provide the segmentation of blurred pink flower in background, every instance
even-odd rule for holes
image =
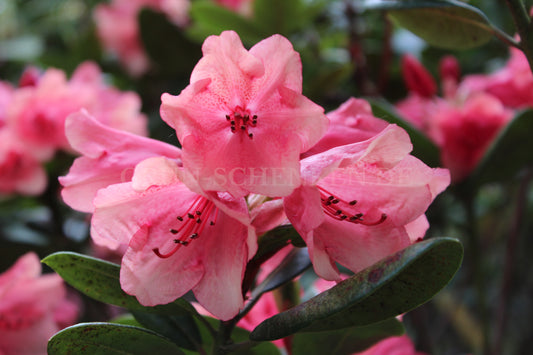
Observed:
[[[58,331],[65,327],[73,324],[76,320],[78,312],[77,306],[72,302],[66,299],[66,289],[60,276],[55,274],[41,275],[41,265],[36,253],[27,253],[18,259],[14,265],[0,276],[0,354],[5,355],[29,355],[46,354],[48,339]]]
[[[503,105],[516,109],[533,108],[533,76],[527,60],[523,52],[516,48],[510,48],[510,57],[504,67],[489,74],[479,74],[466,76],[462,84],[460,89],[469,92],[485,92],[490,94],[499,99]]]
[[[236,32],[226,31],[219,36],[211,36],[206,39],[202,48],[204,56],[198,63],[191,74],[190,84],[176,97],[166,93],[162,95],[161,117],[176,130],[178,138],[183,148],[183,164],[194,176],[204,190],[226,191],[237,197],[253,192],[273,197],[288,195],[299,183],[299,155],[314,145],[326,130],[328,122],[322,108],[302,95],[302,70],[300,57],[286,38],[276,34],[260,42],[247,51]]]
[[[84,108],[93,114],[98,116],[102,123],[138,134],[147,135],[146,117],[139,112],[141,105],[139,96],[132,92],[122,92],[107,85],[103,80],[102,74],[97,65],[91,62],[85,62],[79,65],[68,82],[64,71],[56,69],[48,69],[38,80],[34,86],[26,86],[16,89],[8,108],[6,124],[12,128],[25,142],[39,160],[48,160],[57,149],[71,150],[64,133],[64,123],[67,116],[72,113]]]
[[[139,76],[146,72],[149,68],[149,60],[144,51],[140,37],[138,19],[138,15],[143,8],[148,8],[163,12],[171,22],[179,26],[184,26],[188,23],[189,0],[114,0],[107,4],[100,4],[94,8],[94,17],[98,34],[105,48],[116,55],[132,76]]]
[[[456,59],[449,56],[443,58],[440,63],[440,70],[442,90],[444,97],[436,96],[436,90],[425,90],[429,96],[420,95],[423,87],[432,87],[436,84],[430,75],[413,56],[403,62],[411,63],[404,67],[404,79],[410,91],[407,98],[397,103],[396,108],[409,122],[428,136],[440,149],[441,166],[450,169],[453,182],[459,182],[468,176],[474,169],[491,143],[504,126],[509,122],[513,115],[513,111],[505,106],[501,100],[492,94],[495,83],[510,85],[516,89],[516,80],[509,80],[519,72],[508,73],[525,65],[516,58],[509,67],[492,76],[470,76],[459,82],[460,69]],[[522,85],[521,90],[526,90],[529,96],[526,85]],[[529,72],[527,62],[523,57],[527,71]],[[412,83],[419,83],[418,88]],[[527,76],[521,76],[527,81]],[[432,81],[432,85],[426,84]]]
[[[8,128],[0,128],[0,195],[6,195],[16,193],[24,195],[39,195],[45,190],[47,181],[47,176],[41,164],[28,149],[24,141]]]

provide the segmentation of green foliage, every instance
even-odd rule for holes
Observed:
[[[172,315],[188,315],[195,312],[194,308],[187,302],[181,299],[169,304],[152,307],[145,307],[138,302],[135,297],[128,295],[121,289],[119,280],[120,268],[118,265],[84,255],[71,252],[58,252],[44,258],[42,262],[49,266],[56,272],[69,284],[81,292],[96,300],[133,310],[158,313]]]
[[[467,49],[483,45],[491,39],[495,30],[485,15],[478,9],[459,1],[451,0],[383,0],[379,1],[366,1],[365,6],[368,9],[388,10],[390,16],[396,24],[407,29],[420,37],[433,46],[449,49]]]
[[[84,354],[91,355],[134,355],[157,354],[179,355],[184,353],[173,343],[167,339],[151,331],[141,328],[124,325],[105,323],[81,323],[65,329],[52,337],[48,344],[48,355]]]
[[[170,22],[164,14],[145,8],[138,15],[141,39],[144,47],[155,66],[159,70],[164,74],[177,75],[189,75],[195,65],[201,57],[202,53],[199,45],[193,42],[186,37],[184,32]]]
[[[299,331],[305,332],[341,329],[346,327],[368,325],[406,312],[428,301],[451,280],[461,264],[462,256],[462,246],[457,240],[446,238],[439,238],[417,243],[384,259],[304,303],[270,318],[261,323],[251,334],[252,340],[270,340],[282,338]]]

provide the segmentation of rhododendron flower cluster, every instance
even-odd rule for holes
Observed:
[[[36,253],[27,253],[18,259],[12,267],[0,275],[0,353],[4,355],[30,355],[46,354],[48,339],[59,330],[73,324],[76,320],[78,312],[76,304],[66,298],[66,289],[60,276],[55,274],[41,275],[41,265]]]
[[[72,147],[81,153],[68,174],[61,179],[65,201],[74,208],[93,213],[90,231],[95,242],[110,247],[128,245],[122,261],[120,282],[124,291],[136,297],[141,304],[151,306],[170,302],[191,290],[200,304],[217,318],[228,320],[237,315],[244,303],[242,285],[247,263],[257,253],[257,236],[289,220],[307,244],[312,262],[319,276],[331,280],[341,280],[335,261],[356,272],[422,238],[428,226],[424,214],[431,201],[449,184],[449,173],[443,169],[431,169],[409,154],[411,145],[406,132],[373,117],[366,101],[352,99],[331,114],[331,121],[351,125],[337,145],[328,136],[328,118],[321,107],[302,95],[301,60],[288,40],[276,34],[246,50],[235,32],[228,31],[206,39],[202,47],[204,55],[193,70],[189,84],[179,95],[163,94],[161,112],[163,119],[175,130],[182,149],[103,125],[85,111],[74,114],[67,119],[66,134]],[[342,136],[341,130],[333,128],[329,134]],[[320,147],[306,155],[323,138]]]
[[[512,56],[507,66],[496,73],[487,76],[481,75],[471,75],[459,80],[459,67],[457,61],[450,57],[442,58],[440,71],[443,97],[436,96],[436,82],[428,72],[414,57],[408,56],[404,58],[403,65],[404,78],[410,93],[407,98],[397,103],[396,108],[414,126],[426,134],[440,148],[442,165],[450,170],[454,181],[458,182],[464,179],[473,171],[493,140],[514,115],[513,107],[532,106],[526,97],[531,94],[529,87],[533,80],[526,60],[522,52],[512,51]]]
[[[99,37],[105,48],[117,56],[124,65],[130,74],[136,76],[143,74],[149,69],[150,63],[141,43],[139,26],[138,21],[138,15],[143,8],[149,8],[158,11],[163,12],[171,22],[178,26],[184,26],[188,21],[189,0],[114,0],[107,4],[100,4],[94,8],[94,18]]]
[[[147,135],[147,121],[145,115],[140,112],[141,103],[138,95],[132,92],[122,92],[107,85],[98,66],[90,61],[79,65],[69,81],[63,71],[56,69],[48,69],[41,76],[35,68],[30,68],[21,76],[19,88],[14,88],[6,84],[0,85],[0,135],[2,139],[0,145],[0,194],[16,193],[34,195],[42,193],[46,186],[46,177],[41,164],[50,160],[58,150],[73,152],[64,134],[65,119],[68,115],[83,108],[98,116],[99,121],[104,124],[140,135]]]

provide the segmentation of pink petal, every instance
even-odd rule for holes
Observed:
[[[163,156],[179,160],[182,154],[178,148],[158,141],[113,129],[98,122],[85,111],[70,115],[66,122],[66,133],[71,145],[85,156],[76,159],[67,175],[58,179],[63,186],[62,195],[65,202],[74,209],[86,212],[94,211],[93,200],[96,192],[100,189],[116,183],[125,182],[131,179],[135,165],[146,158],[154,156]]]

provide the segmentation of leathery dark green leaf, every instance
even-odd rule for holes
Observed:
[[[452,279],[462,262],[463,248],[458,240],[450,238],[434,238],[410,246],[394,254],[341,282],[334,287],[299,305],[265,320],[254,329],[250,336],[251,340],[272,340],[281,338],[298,332],[333,330],[354,326],[364,326],[387,319],[406,312],[428,301]]]
[[[490,40],[496,30],[484,13],[477,8],[460,1],[450,0],[368,0],[363,2],[364,9],[372,9],[387,10],[393,21],[398,25],[407,29],[420,37],[433,46],[450,49],[467,49],[482,45]]]
[[[171,315],[181,315],[196,314],[194,307],[184,300],[180,299],[166,305],[160,305],[153,307],[147,307],[140,304],[136,298],[125,293],[121,288],[119,278],[121,268],[117,265],[109,262],[73,252],[56,252],[43,259],[42,262],[49,266],[65,280],[70,285],[86,295],[99,301],[133,310]]]
[[[185,354],[174,343],[158,334],[146,329],[131,326],[108,323],[81,323],[76,325],[69,327],[55,334],[49,341],[47,350],[49,355],[68,355],[72,354],[83,355],[111,355],[115,354],[126,355],[162,354],[175,355]]]

